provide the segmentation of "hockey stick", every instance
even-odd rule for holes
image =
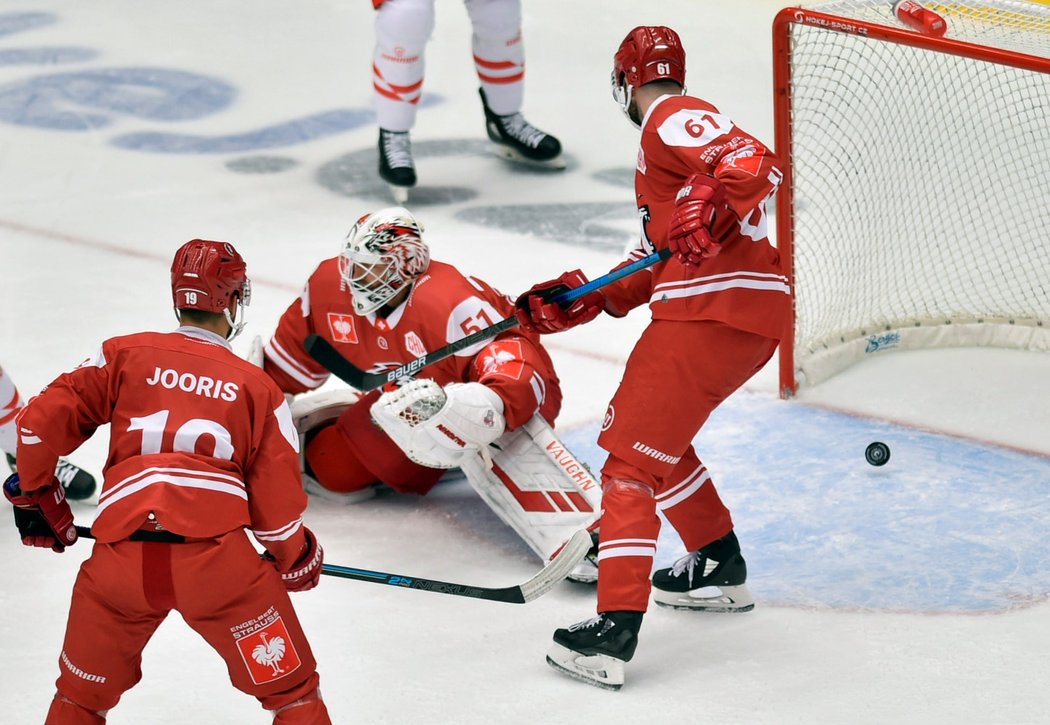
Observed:
[[[385,384],[416,373],[422,368],[497,335],[518,325],[517,317],[512,315],[492,325],[436,350],[418,357],[413,360],[387,372],[367,372],[355,366],[347,360],[324,338],[316,334],[309,334],[304,342],[304,347],[312,357],[333,374],[359,391],[366,392],[380,387]],[[670,257],[671,251],[665,248],[627,265],[554,297],[553,301],[563,305],[622,278],[653,265]]]
[[[473,586],[346,567],[325,565],[323,573],[357,580],[460,596],[518,604],[527,603],[547,593],[559,582],[566,577],[583,558],[591,546],[590,534],[584,530],[579,530],[571,537],[558,554],[549,561],[547,565],[531,578],[522,584],[498,588]]]
[[[591,539],[587,530],[578,530],[555,557],[534,576],[522,584],[499,588],[481,587],[335,565],[322,564],[322,574],[368,582],[474,598],[511,603],[527,603],[547,593],[571,572],[591,547]],[[185,537],[169,532],[135,531],[128,538],[133,541],[172,543],[185,543]],[[90,528],[76,525],[77,534],[82,538],[95,539]]]

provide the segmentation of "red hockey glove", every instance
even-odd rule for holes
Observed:
[[[668,225],[668,245],[677,260],[684,265],[697,267],[704,259],[715,256],[722,250],[722,243],[711,233],[718,215],[729,211],[722,183],[712,176],[701,174],[693,174],[679,191]]]
[[[282,570],[273,556],[268,552],[263,553],[262,558],[272,563],[280,575],[285,588],[290,592],[297,592],[306,591],[315,587],[319,582],[322,571],[324,552],[313,533],[308,528],[304,527],[304,531],[306,542],[306,548],[296,561],[287,569]]]
[[[60,553],[68,546],[76,542],[78,537],[74,524],[73,515],[65,496],[64,489],[56,479],[50,485],[31,492],[22,492],[19,477],[15,472],[3,484],[4,495],[13,504],[15,523],[23,543],[27,546],[49,548]]]
[[[562,274],[558,279],[533,286],[530,290],[518,297],[515,303],[517,317],[521,327],[531,332],[545,334],[560,332],[595,319],[605,309],[605,297],[599,290],[595,290],[563,306],[551,300],[558,295],[586,284],[588,280],[579,269]]]

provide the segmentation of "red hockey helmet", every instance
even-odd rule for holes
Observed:
[[[663,80],[672,81],[685,88],[685,52],[678,34],[671,28],[664,26],[638,26],[629,32],[614,55],[614,65],[611,77],[613,97],[635,125],[639,125],[641,119],[634,119],[629,112],[634,89],[645,84]]]
[[[244,260],[231,244],[224,242],[195,239],[186,243],[176,252],[171,268],[172,296],[175,309],[191,309],[214,313],[225,313],[231,328],[230,340],[244,327],[242,309],[249,304],[251,293]],[[239,323],[230,316],[229,310],[232,299],[237,301]]]

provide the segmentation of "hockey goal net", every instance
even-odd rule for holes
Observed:
[[[778,245],[794,284],[794,321],[780,354],[781,393],[788,396],[874,354],[894,349],[987,345],[1050,351],[1050,6],[997,0],[921,4],[946,20],[947,31],[940,37],[909,28],[894,15],[892,1],[842,0],[780,11],[774,23],[775,145],[788,170],[777,200]]]

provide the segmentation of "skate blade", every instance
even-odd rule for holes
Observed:
[[[507,146],[500,144],[493,144],[496,155],[510,162],[537,169],[562,170],[566,169],[566,162],[562,154],[547,160],[537,160],[526,157],[516,150]]]
[[[547,663],[555,669],[573,678],[602,689],[617,691],[624,685],[624,661],[604,655],[584,655],[555,643],[546,656]]]
[[[681,610],[702,611],[716,613],[741,613],[750,611],[754,609],[754,600],[745,584],[736,586],[707,587],[689,592],[670,592],[653,589],[653,599],[658,606]],[[714,596],[702,596],[704,591],[712,591],[719,592]]]

